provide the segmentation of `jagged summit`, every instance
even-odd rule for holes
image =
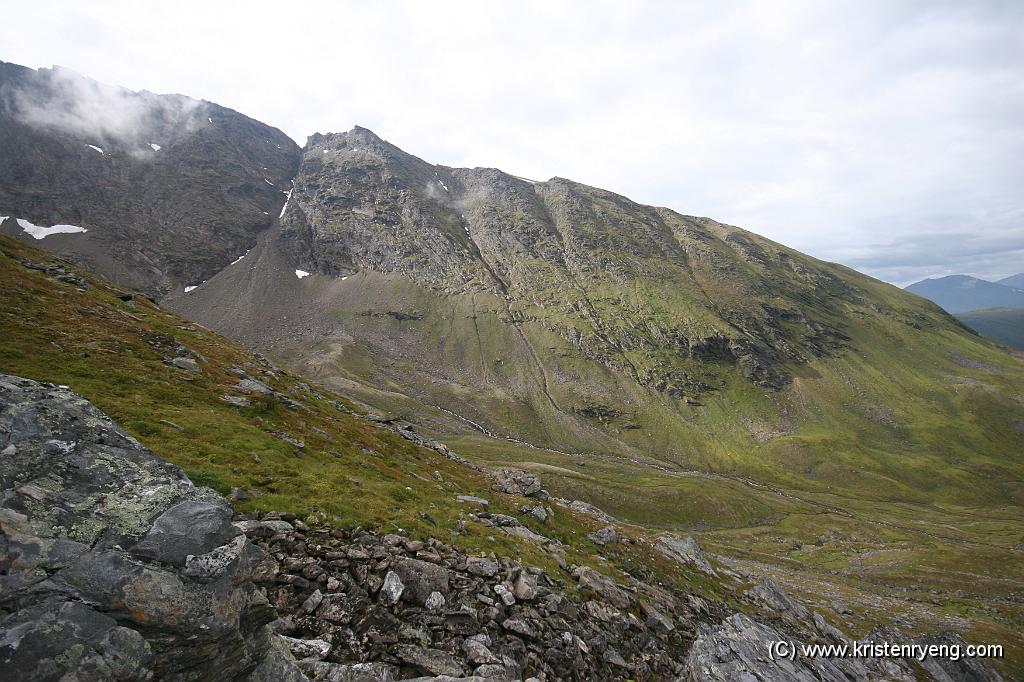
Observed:
[[[0,62],[0,144],[5,158],[0,167],[0,216],[7,216],[0,229],[10,234],[25,235],[16,219],[44,227],[62,224],[83,228],[75,233],[52,234],[42,242],[47,248],[155,297],[203,282],[254,245],[258,235],[269,228],[285,200],[284,193],[297,167],[300,151],[284,133],[222,106],[178,95],[157,95],[106,85],[61,68],[36,70]]]

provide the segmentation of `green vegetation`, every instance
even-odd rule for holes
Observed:
[[[360,409],[344,397],[304,383],[288,372],[273,368],[247,349],[168,312],[139,295],[126,302],[118,297],[125,292],[96,276],[83,275],[90,285],[87,292],[22,265],[22,261],[68,264],[12,238],[0,234],[0,316],[5,334],[0,339],[0,372],[67,385],[100,408],[147,447],[185,470],[195,484],[208,486],[224,494],[244,489],[252,498],[235,502],[238,510],[284,511],[315,521],[328,520],[346,527],[365,526],[388,532],[403,528],[414,537],[438,537],[471,551],[511,555],[557,574],[560,570],[553,555],[536,545],[474,522],[455,532],[472,508],[455,500],[458,493],[489,498],[493,512],[515,515],[524,500],[491,491],[491,478],[348,412]],[[615,574],[612,566],[640,566],[662,580],[711,598],[729,598],[720,586],[639,544],[601,558],[586,537],[599,524],[553,505],[554,514],[544,526],[530,520],[532,529],[562,542],[566,560]],[[226,403],[220,396],[241,394],[233,388],[240,378],[237,369],[265,383],[302,406],[291,410],[273,395],[247,394],[252,404],[239,408]],[[200,374],[181,369],[164,362],[175,355],[180,344],[199,357]],[[302,448],[284,438],[303,442]]]
[[[592,501],[630,525],[625,532],[643,538],[663,527],[695,530],[705,549],[755,573],[770,573],[788,590],[814,601],[849,606],[848,626],[856,635],[899,616],[912,630],[961,629],[976,640],[1006,643],[1009,670],[1022,670],[1024,611],[1018,599],[1024,580],[1019,544],[1024,536],[1024,435],[1011,427],[1022,420],[1022,363],[996,346],[963,331],[938,311],[909,304],[898,290],[865,279],[886,314],[848,310],[864,323],[849,327],[852,350],[792,367],[794,381],[779,392],[754,386],[730,366],[711,367],[721,382],[694,407],[651,391],[575,351],[563,338],[535,320],[522,323],[523,336],[541,351],[554,407],[535,393],[542,374],[522,340],[511,337],[498,300],[484,293],[437,296],[400,277],[368,274],[394,296],[392,309],[423,311],[420,321],[358,316],[358,322],[390,339],[434,338],[452,364],[442,367],[413,362],[385,364],[381,350],[329,338],[321,347],[281,347],[280,359],[357,398],[417,420],[417,430],[442,438],[456,451],[489,465],[513,463],[539,472],[553,494]],[[520,554],[530,563],[557,571],[550,553],[475,524],[451,536],[466,508],[454,500],[458,493],[483,495],[499,513],[514,513],[518,501],[490,491],[486,477],[334,407],[336,400],[359,412],[360,403],[304,383],[286,370],[263,374],[264,365],[250,351],[141,299],[121,301],[117,290],[96,277],[86,293],[20,265],[16,259],[51,260],[28,245],[1,237],[0,300],[5,336],[0,341],[0,368],[7,372],[69,385],[104,410],[148,447],[186,470],[195,482],[226,493],[237,487],[256,494],[239,509],[274,509],[388,530],[401,527],[418,536],[437,535],[473,551]],[[682,570],[641,544],[603,550],[613,565],[728,600],[729,592],[701,575]],[[566,543],[568,561],[610,570],[583,537],[599,525],[556,508],[554,519],[533,529]],[[238,368],[306,406],[293,411],[271,396],[252,395],[250,407],[233,407],[222,400],[239,380]],[[488,436],[430,405],[438,405],[487,424],[507,424],[506,432],[539,447]],[[205,358],[197,375],[167,364],[179,343]],[[580,418],[571,406],[589,403],[614,407],[620,414],[607,420]],[[367,308],[357,300],[345,315]],[[419,382],[427,374],[449,380]],[[305,441],[300,449],[281,436]]]
[[[967,326],[981,334],[1006,344],[1019,350],[1024,350],[1024,308],[988,308],[957,314],[956,317]]]

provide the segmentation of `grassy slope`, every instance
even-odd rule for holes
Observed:
[[[254,353],[200,326],[190,323],[139,296],[126,303],[117,297],[123,291],[97,276],[84,275],[91,285],[86,293],[20,264],[20,259],[74,267],[25,243],[0,234],[0,372],[67,385],[112,417],[117,423],[160,456],[182,467],[196,484],[210,486],[225,494],[237,486],[258,493],[252,500],[235,503],[240,510],[279,510],[347,526],[366,525],[390,533],[402,528],[415,537],[436,537],[470,550],[517,557],[558,577],[560,570],[552,555],[530,542],[513,539],[475,522],[456,533],[460,518],[474,510],[455,500],[457,494],[479,495],[491,500],[491,511],[515,515],[524,500],[494,492],[486,476],[331,405],[332,400],[351,406],[347,399],[280,370],[269,370]],[[585,564],[620,578],[622,570],[738,607],[731,589],[666,559],[645,542],[607,549],[601,554],[584,538],[601,524],[552,505],[553,515],[544,526],[524,516],[525,525],[563,543],[568,563]],[[240,380],[232,368],[240,368],[305,406],[298,410],[287,409],[275,398],[255,395],[249,408],[235,408],[220,399]],[[203,357],[200,375],[178,369],[163,362],[180,343]],[[299,449],[274,433],[304,440],[305,446]],[[639,540],[647,533],[635,527],[626,533]]]
[[[724,554],[790,575],[793,590],[822,579],[839,601],[852,603],[863,625],[902,611],[920,628],[949,626],[1020,646],[1024,612],[1018,604],[1024,578],[1019,553],[1011,550],[1024,536],[1024,435],[1012,427],[1024,419],[1024,364],[1005,350],[963,330],[939,310],[895,289],[837,266],[821,265],[865,290],[875,307],[847,304],[839,313],[858,323],[844,325],[853,349],[795,367],[796,380],[780,392],[753,387],[731,367],[711,367],[722,388],[701,397],[702,407],[689,406],[644,389],[577,353],[542,322],[550,308],[531,308],[522,329],[542,355],[549,387],[562,414],[538,396],[538,371],[496,303],[477,293],[437,296],[397,276],[384,276],[390,287],[363,287],[368,294],[337,313],[352,336],[311,345],[283,345],[277,349],[290,366],[313,371],[330,384],[340,375],[361,399],[411,418],[464,453],[494,464],[513,461],[541,472],[553,493],[591,500],[621,518],[649,527],[679,527],[703,531],[702,541]],[[492,438],[423,406],[424,402],[437,404],[546,449]],[[619,408],[625,416],[582,428],[564,413],[591,401]],[[421,311],[423,320],[368,319],[358,313],[371,308]],[[435,365],[406,359],[415,357],[414,344],[427,344]],[[388,395],[368,388],[389,385]],[[639,422],[639,429],[624,428],[625,421]]]
[[[959,320],[982,335],[990,337],[1017,349],[1024,350],[1024,309],[1018,308],[990,308],[962,313],[955,315]]]

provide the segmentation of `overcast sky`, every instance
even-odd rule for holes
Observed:
[[[300,2],[62,2],[6,0],[0,30],[0,59],[34,67],[65,66],[102,81],[163,93],[174,92],[215,101],[282,129],[301,144],[310,133],[348,130],[357,123],[428,161],[455,166],[493,166],[534,180],[562,176],[618,192],[638,201],[736,224],[824,259],[837,261],[896,284],[961,272],[992,279],[1024,271],[1024,2],[632,2]]]

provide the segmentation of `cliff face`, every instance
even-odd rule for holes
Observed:
[[[657,391],[695,396],[717,381],[706,361],[735,365],[753,383],[778,389],[792,378],[786,366],[846,348],[842,310],[867,302],[855,276],[838,276],[832,268],[735,227],[638,204],[616,194],[558,178],[543,183],[523,180],[494,169],[456,169],[431,165],[383,141],[366,129],[356,128],[348,133],[310,137],[282,223],[281,237],[306,270],[340,277],[362,270],[405,274],[419,285],[449,294],[487,292],[501,300],[509,321],[536,321],[593,359]]]
[[[0,169],[0,216],[8,217],[0,229],[29,238],[17,218],[38,226],[72,225],[88,231],[44,236],[45,247],[157,298],[172,290],[201,283],[243,253],[276,219],[298,161],[298,146],[278,130],[215,104],[178,95],[157,95],[105,85],[61,68],[35,70],[0,62],[0,145],[4,157]]]

